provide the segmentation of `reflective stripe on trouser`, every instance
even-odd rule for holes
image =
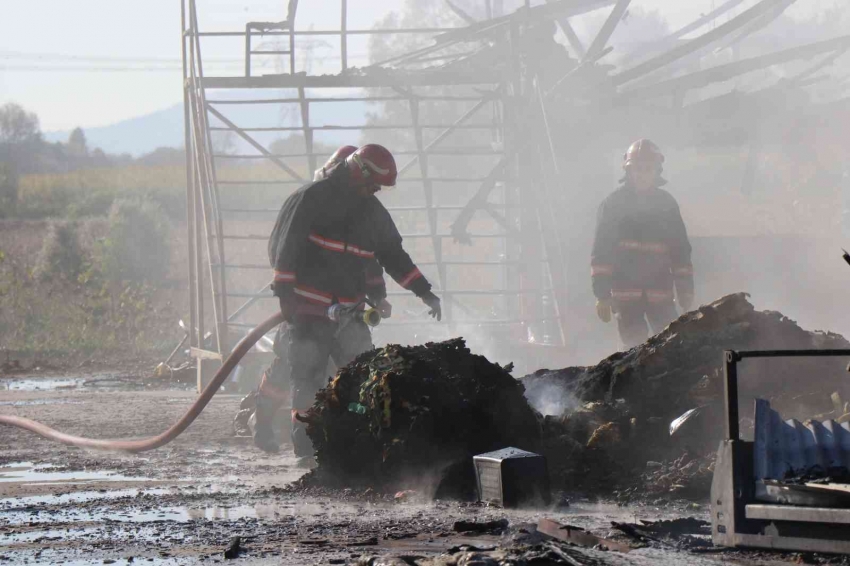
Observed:
[[[647,321],[653,335],[659,333],[671,322],[676,319],[678,315],[674,303],[670,301],[659,303],[652,303],[645,300],[618,304],[616,315],[620,339],[626,348],[631,348],[640,344],[647,340],[648,336]]]
[[[340,324],[324,319],[305,317],[291,325],[289,336],[289,359],[293,391],[291,408],[293,412],[303,413],[313,405],[316,393],[326,385],[331,374],[327,370],[328,358],[332,358],[338,368],[346,365],[360,354],[372,348],[371,335],[368,327],[361,321],[355,320]],[[292,418],[292,439],[296,455],[307,456],[312,454],[312,446],[306,434],[304,423]]]

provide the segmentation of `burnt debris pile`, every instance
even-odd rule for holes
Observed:
[[[461,338],[411,347],[393,345],[366,353],[338,373],[305,417],[319,467],[309,480],[324,485],[362,485],[381,489],[415,489],[427,496],[474,496],[473,455],[513,446],[545,455],[553,488],[618,496],[623,500],[672,496],[702,499],[708,494],[715,452],[723,432],[723,350],[850,349],[850,343],[837,334],[807,331],[780,313],[756,310],[743,292],[727,296],[684,315],[639,347],[612,355],[595,366],[540,371],[516,380],[509,370],[470,352]],[[746,360],[739,370],[742,432],[751,435],[753,398],[766,398],[784,414],[801,420],[837,418],[850,412],[844,357]]]
[[[377,487],[416,487],[423,490],[436,489],[443,478],[451,478],[452,490],[470,491],[472,475],[471,456],[512,445],[535,451],[539,442],[541,429],[539,416],[525,400],[523,384],[510,375],[510,370],[469,351],[463,339],[457,339],[411,347],[392,345],[366,353],[341,370],[326,388],[319,392],[314,405],[304,417],[315,449],[318,466],[315,476],[325,482],[341,479],[347,484],[361,483]]]
[[[842,349],[850,347],[845,338],[833,333],[807,331],[777,311],[756,311],[745,293],[731,294],[684,315],[639,347],[612,355],[595,366],[539,371],[522,379],[533,401],[536,392],[557,389],[570,409],[544,418],[544,448],[555,483],[567,488],[621,490],[621,494],[707,496],[714,454],[723,431],[723,350]],[[848,399],[845,358],[793,358],[747,360],[739,371],[739,391],[743,433],[750,431],[754,397],[766,398],[784,414],[798,418],[838,418],[846,409],[835,399]],[[640,485],[626,486],[629,480]]]

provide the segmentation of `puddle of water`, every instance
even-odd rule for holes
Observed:
[[[19,504],[14,509],[0,510],[0,519],[5,524],[14,526],[47,524],[59,522],[68,523],[151,523],[167,521],[182,523],[194,521],[236,521],[244,519],[275,519],[298,514],[292,506],[268,505],[259,505],[253,506],[243,505],[228,507],[221,506],[197,508],[179,507],[164,507],[153,509],[136,509],[131,501],[124,510],[117,511],[113,509],[79,509],[75,508],[51,509],[27,508],[22,510]],[[167,493],[166,489],[145,491],[146,494]]]
[[[185,564],[181,559],[173,558],[164,559],[160,558],[140,557],[132,559],[117,559],[113,562],[114,566],[136,566],[140,564],[147,566],[159,566]],[[66,560],[60,563],[64,566],[90,566],[94,562],[90,559],[82,560]],[[35,564],[40,562],[28,562]]]
[[[21,543],[44,542],[67,540],[70,538],[77,538],[91,534],[98,530],[94,528],[84,528],[72,529],[53,529],[29,531],[18,533],[8,533],[0,534],[0,543],[9,544]]]
[[[219,506],[193,509],[184,507],[182,510],[190,520],[214,520],[265,519],[275,519],[280,517],[297,516],[320,516],[328,513],[328,509],[318,505],[304,504],[258,504],[254,505],[237,505],[229,507]]]
[[[79,509],[13,511],[7,512],[0,511],[0,519],[6,524],[12,526],[33,525],[49,525],[55,523],[100,523],[105,525],[112,524],[138,524],[162,522],[166,521],[184,523],[198,519],[205,519],[202,513],[190,513],[187,509],[177,508],[165,508],[149,510],[138,510],[129,505],[126,509],[120,511]]]
[[[253,508],[204,508],[192,509],[176,507],[168,507],[140,510],[129,507],[121,511],[109,510],[70,509],[60,510],[30,511],[0,512],[3,523],[11,526],[32,525],[47,525],[59,522],[72,524],[77,523],[132,524],[159,523],[163,522],[186,523],[193,521],[233,521],[243,519],[254,518],[258,515]]]
[[[75,389],[81,386],[87,380],[81,377],[61,377],[59,378],[13,378],[0,380],[0,390],[17,391],[43,391],[69,389]]]
[[[64,399],[38,399],[40,400],[17,401],[10,401],[0,402],[0,406],[33,406],[42,405],[65,404],[75,404],[73,405],[83,404],[82,401],[72,401]]]
[[[74,471],[62,472],[50,471],[54,467],[49,465],[36,466],[31,462],[16,462],[0,468],[0,483],[16,482],[17,483],[50,485],[56,483],[86,483],[98,481],[151,481],[151,478],[125,476],[105,470],[91,471]]]
[[[48,377],[20,377],[0,379],[0,391],[52,391],[75,390],[136,390],[145,388],[145,382],[137,377],[130,375],[96,374],[84,377],[75,375]]]
[[[110,490],[105,492],[97,491],[78,491],[57,495],[45,495],[4,498],[0,499],[0,513],[5,509],[15,509],[25,507],[62,505],[72,503],[82,503],[97,500],[108,500],[126,497],[135,497],[141,494],[148,495],[162,495],[170,493],[180,493],[176,488],[151,488],[149,489],[128,489]]]
[[[158,566],[186,564],[185,559],[169,558],[168,559],[143,557],[132,559],[116,559],[113,566],[136,566],[140,564],[147,566]],[[94,562],[90,559],[74,560],[60,562],[64,566],[90,566]],[[37,564],[40,562],[28,562],[33,564]],[[42,564],[48,564],[46,562]]]

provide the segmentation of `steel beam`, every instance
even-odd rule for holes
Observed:
[[[631,0],[618,0],[614,7],[582,59],[582,63],[588,60],[594,60],[605,48],[608,41],[628,8],[630,4]]]
[[[452,3],[451,0],[444,0],[444,2],[451,11],[461,19],[468,25],[472,25],[478,22],[467,13],[459,7]]]
[[[584,59],[586,55],[587,51],[567,18],[559,18],[559,24],[566,37],[571,46],[575,51],[579,59]]]
[[[449,31],[437,36],[436,41],[441,44],[474,39],[481,34],[491,31],[497,28],[511,25],[511,22],[518,18],[522,18],[523,23],[527,24],[555,17],[570,17],[580,15],[614,4],[618,0],[557,0],[550,3],[529,8],[520,8],[510,14],[490,19],[456,30]]]
[[[732,47],[747,37],[762,29],[774,21],[789,7],[797,0],[783,0],[779,4],[762,16],[751,22],[740,31],[717,47],[715,51],[720,51]]]
[[[344,74],[348,68],[348,48],[347,50],[348,42],[347,26],[348,16],[348,4],[347,0],[341,0],[340,44],[341,52],[341,69]]]
[[[615,100],[622,102],[668,95],[692,89],[705,87],[711,84],[729,80],[739,75],[798,59],[805,59],[827,52],[846,49],[850,46],[850,34],[841,37],[787,49],[769,54],[719,66],[660,82],[655,84],[626,91],[617,96]]]
[[[343,75],[323,75],[319,76],[296,74],[267,75],[252,77],[206,77],[201,80],[201,86],[208,89],[274,89],[313,88],[364,88],[424,86],[452,86],[498,84],[503,78],[494,70],[482,70],[478,72],[444,71],[430,71],[426,73],[377,73],[358,75],[349,74]]]
[[[205,162],[207,169],[207,186],[209,201],[204,204],[205,215],[212,215],[209,221],[214,227],[215,246],[220,262],[224,264],[224,243],[221,236],[223,231],[223,222],[219,212],[218,190],[216,180],[217,176],[214,158],[210,155],[213,147],[206,109],[205,90],[202,86],[196,90],[198,116],[203,136]],[[218,272],[218,287],[213,283],[213,301],[218,303],[215,310],[215,317],[217,328],[216,336],[219,352],[229,351],[229,340],[225,329],[221,326],[226,320],[227,307],[226,300],[226,283],[223,272]],[[203,61],[199,37],[195,33],[197,73],[195,77],[202,80],[204,75],[203,68]],[[191,0],[191,10],[192,26],[195,31],[199,30],[196,4],[195,0]],[[216,273],[211,268],[211,277],[215,280]],[[208,237],[210,237],[209,224],[205,224],[207,228]],[[211,253],[209,259],[211,267],[213,262]]]
[[[472,219],[476,211],[484,207],[490,194],[495,187],[497,182],[505,177],[505,169],[507,162],[507,158],[503,157],[491,170],[487,177],[483,179],[477,191],[460,212],[451,226],[450,230],[456,240],[462,243],[472,244],[466,231],[469,223]]]
[[[788,0],[764,0],[745,11],[735,18],[723,24],[684,44],[626,70],[612,76],[611,80],[615,86],[622,85],[659,69],[687,55],[705,47],[767,14],[777,6]]]
[[[188,70],[186,1],[181,0],[181,42],[183,86],[184,142],[184,148],[186,175],[187,221],[188,271],[189,321],[189,328],[194,329],[197,324],[196,286],[198,277],[196,260],[197,244],[195,240],[195,198],[194,171],[192,165],[192,143],[189,81]],[[197,346],[197,337],[189,330],[190,346]]]
[[[229,127],[233,131],[261,153],[263,157],[270,160],[296,180],[302,182],[306,180],[302,177],[277,156],[268,151],[265,147],[260,144],[217,110],[208,104],[207,109],[218,119]],[[228,156],[236,158],[239,157],[246,158],[259,157],[257,156]]]
[[[450,126],[427,145],[422,148],[417,148],[416,156],[406,164],[398,171],[398,175],[400,176],[417,162],[421,156],[430,152],[439,144],[443,141],[461,125],[474,115],[484,106],[493,100],[488,96],[486,96],[477,103],[460,117]],[[396,152],[398,155],[400,152]]]
[[[702,27],[715,19],[721,15],[743,3],[746,0],[728,0],[725,3],[708,13],[700,17],[693,22],[675,31],[669,35],[656,42],[654,42],[627,55],[625,60],[633,60],[643,55],[648,53],[661,51],[668,48],[683,36]]]
[[[409,107],[417,152],[417,156],[413,159],[418,162],[422,179],[425,203],[425,209],[428,219],[428,227],[433,236],[432,244],[437,265],[438,277],[441,290],[447,287],[445,267],[442,263],[442,240],[437,237],[437,220],[436,213],[433,209],[433,187],[429,178],[428,157],[423,140],[422,130],[419,126],[419,101],[412,95],[409,99]],[[452,314],[450,306],[445,313],[446,322],[451,326],[452,322]],[[399,175],[404,172],[405,168],[401,168]]]

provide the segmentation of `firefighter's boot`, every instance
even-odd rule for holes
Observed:
[[[314,449],[311,441],[306,432],[306,424],[297,419],[297,410],[292,410],[291,437],[295,456],[299,458],[312,458],[314,455]]]
[[[275,402],[265,398],[260,394],[257,399],[255,410],[249,421],[249,425],[251,429],[255,446],[264,451],[270,453],[277,453],[280,448],[275,436],[272,426],[273,419],[279,405]]]

